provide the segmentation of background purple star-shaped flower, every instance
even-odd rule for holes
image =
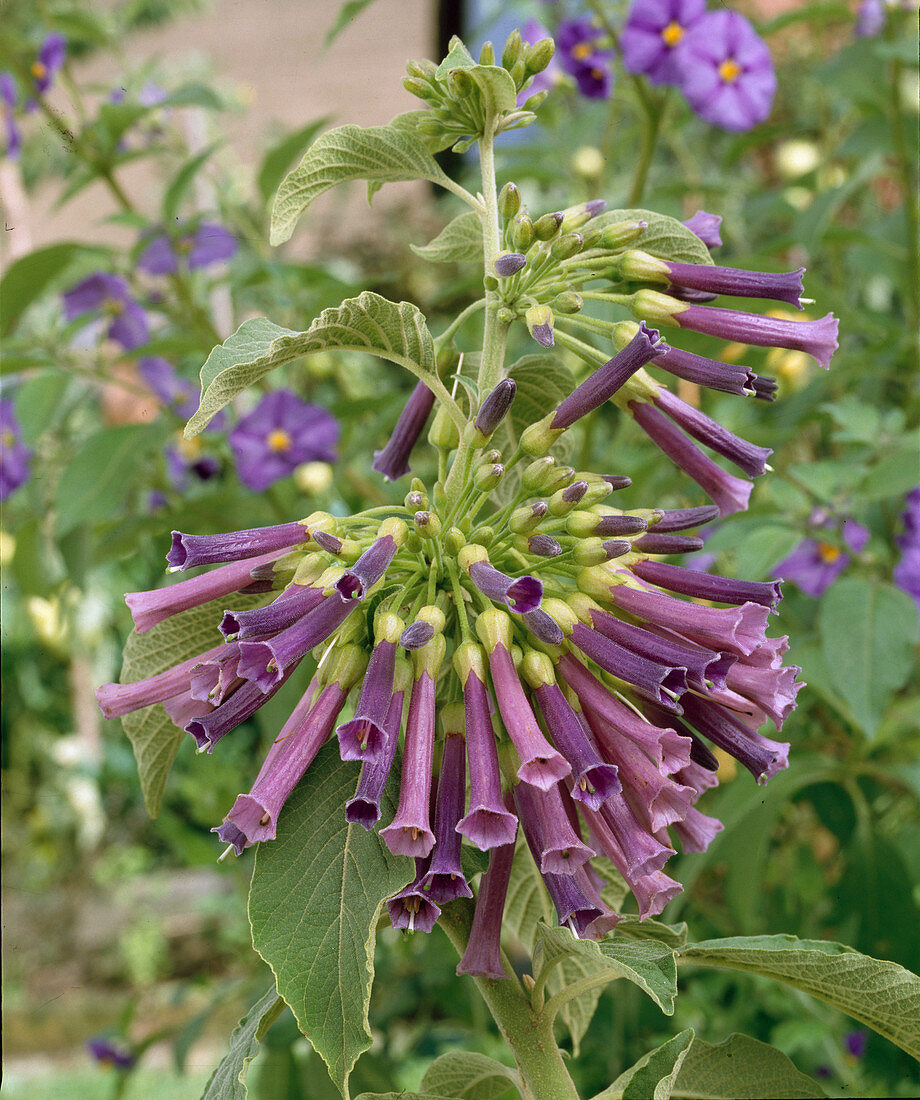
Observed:
[[[895,567],[893,577],[895,584],[912,597],[920,611],[920,485],[907,494],[905,501],[905,509],[901,516],[904,529],[904,533],[894,538],[901,551],[901,559]]]
[[[235,455],[239,477],[248,487],[256,491],[264,490],[275,481],[289,474],[302,463],[312,461],[335,461],[335,446],[341,429],[334,417],[321,407],[306,403],[290,391],[278,390],[266,395],[251,413],[241,420],[230,434],[229,441]]]
[[[18,102],[18,90],[10,72],[0,72],[0,109],[3,115],[5,127],[5,154],[11,158],[18,157],[21,147],[21,133],[16,122],[15,112]]]
[[[31,65],[31,73],[34,79],[34,87],[36,92],[43,93],[49,89],[57,72],[61,69],[66,58],[67,42],[65,37],[58,33],[51,33],[44,40],[35,61]]]
[[[679,84],[681,74],[678,60],[686,40],[687,31],[695,25],[705,12],[705,0],[634,0],[620,36],[620,43],[624,66],[631,73],[645,75],[652,84]]]
[[[142,357],[138,365],[143,379],[160,401],[179,417],[186,420],[190,419],[198,409],[200,401],[198,386],[179,374],[168,360],[158,356]],[[206,430],[221,431],[226,427],[226,413],[222,410],[213,417]]]
[[[818,598],[836,581],[850,563],[850,556],[836,543],[814,538],[806,538],[800,542],[790,554],[774,567],[773,576],[793,583],[807,595]],[[841,540],[852,553],[859,553],[868,541],[869,531],[853,519],[846,519],[840,530]],[[833,527],[833,521],[825,520],[820,526]]]
[[[0,403],[0,500],[5,500],[17,489],[28,480],[32,453],[22,442],[20,426],[16,418],[13,402],[4,398]]]
[[[101,310],[112,317],[107,332],[108,337],[120,344],[127,351],[148,342],[150,333],[145,311],[130,295],[128,285],[122,277],[107,272],[95,272],[63,294],[66,319],[72,320],[86,313]]]
[[[597,43],[604,33],[587,18],[561,20],[556,33],[556,55],[561,69],[574,78],[581,94],[589,98],[607,98],[611,94],[613,78],[609,65],[611,50],[598,48]]]
[[[152,275],[173,274],[178,270],[183,259],[189,269],[201,268],[230,259],[238,249],[236,238],[220,225],[213,223],[201,223],[196,229],[171,237],[165,233],[159,233],[152,237],[136,263],[139,268]]]

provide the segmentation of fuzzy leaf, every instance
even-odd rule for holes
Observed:
[[[159,623],[143,634],[132,633],[126,641],[120,683],[130,683],[155,675],[219,644],[223,640],[217,628],[225,609],[242,610],[260,606],[270,601],[273,593],[222,597],[200,607],[189,609]],[[168,774],[183,739],[189,736],[171,721],[162,704],[157,703],[123,716],[122,723],[133,748],[146,808],[151,817],[158,816]]]
[[[687,1029],[647,1054],[622,1074],[605,1090],[596,1096],[593,1100],[669,1100],[674,1095],[675,1083],[694,1038],[694,1029]]]
[[[483,252],[482,226],[478,216],[474,211],[468,211],[454,218],[434,239],[424,246],[409,245],[416,255],[432,262],[482,262]]]
[[[772,1100],[778,1096],[788,1100],[809,1100],[827,1095],[812,1078],[800,1072],[786,1055],[774,1047],[737,1032],[719,1044],[711,1044],[697,1038],[683,1060],[672,1093],[672,1097],[690,1100]]]
[[[920,977],[892,962],[872,958],[843,945],[831,942],[802,940],[790,935],[719,938],[690,945],[679,952],[680,960],[690,964],[752,972],[783,982],[830,1004],[878,1032],[916,1058],[920,1055]]]
[[[506,1091],[511,1083],[516,1088],[520,1088],[520,1079],[516,1071],[483,1054],[461,1051],[451,1051],[435,1059],[427,1069],[420,1083],[420,1090],[450,1100],[492,1100]]]
[[[273,370],[306,354],[329,350],[359,351],[382,357],[407,368],[449,403],[450,398],[437,376],[434,345],[424,317],[414,305],[404,302],[396,304],[368,290],[336,307],[324,310],[307,331],[297,332],[283,328],[264,318],[255,318],[246,322],[221,345],[213,349],[201,371],[201,405],[186,427],[186,438],[199,434],[218,411],[226,406],[235,396]]]
[[[349,125],[329,131],[318,139],[306,153],[299,166],[286,176],[282,182],[273,205],[271,220],[270,243],[277,246],[289,239],[297,222],[316,197],[338,184],[360,179],[384,183],[417,179],[425,179],[443,186],[449,181],[424,144],[406,128],[389,126],[365,128]]]
[[[345,821],[344,804],[355,791],[359,769],[340,760],[335,744],[326,744],[280,814],[276,841],[258,845],[249,898],[249,911],[254,947],[275,972],[279,992],[290,1006],[302,1031],[328,1066],[330,1076],[346,1097],[348,1077],[359,1055],[371,1045],[368,1012],[372,982],[376,925],[385,900],[411,881],[415,866],[408,858],[391,854],[377,834]],[[388,792],[382,810],[385,818],[396,812],[392,792]]]
[[[301,154],[306,146],[316,135],[319,131],[331,121],[331,116],[324,116],[286,135],[269,149],[265,153],[257,175],[257,186],[264,201],[268,203],[294,159]]]
[[[258,1053],[260,1041],[284,1008],[284,1001],[277,994],[274,983],[263,996],[239,1022],[230,1039],[230,1049],[209,1079],[201,1100],[245,1100],[248,1094],[245,1082],[249,1065]]]
[[[621,209],[603,212],[588,224],[593,230],[624,221],[644,220],[649,226],[632,246],[659,258],[688,263],[712,265],[713,261],[708,248],[696,235],[675,218],[646,209]]]

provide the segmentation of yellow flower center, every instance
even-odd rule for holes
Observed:
[[[180,452],[186,460],[191,461],[199,457],[203,450],[203,442],[198,436],[191,439],[186,439],[180,436],[178,440],[178,448]]]
[[[683,27],[675,21],[671,21],[661,32],[661,38],[668,47],[672,48],[678,44],[683,37],[685,32]]]
[[[821,541],[818,545],[818,553],[821,560],[827,563],[833,563],[840,557],[841,551],[834,545]]]
[[[48,71],[46,65],[37,59],[31,66],[31,72],[34,78],[38,80],[44,79],[47,75]]]
[[[103,301],[103,310],[113,316],[121,314],[125,308],[125,302],[116,298],[108,297]]]
[[[193,239],[186,237],[179,240],[175,243],[175,248],[178,252],[185,253],[190,252],[193,246]]]
[[[278,453],[286,452],[292,446],[292,441],[288,433],[282,429],[275,429],[266,436],[266,442],[269,450]]]
[[[742,73],[742,68],[733,58],[727,58],[719,67],[718,71],[722,80],[727,83],[733,83]]]
[[[580,61],[584,60],[593,53],[593,47],[591,43],[586,41],[577,44],[573,47],[571,52],[574,59]]]
[[[10,448],[16,445],[16,438],[14,434],[11,430],[7,429],[0,433],[0,443],[1,447]]]

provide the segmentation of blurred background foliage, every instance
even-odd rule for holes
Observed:
[[[24,196],[53,185],[62,205],[101,180],[119,209],[111,219],[134,243],[114,246],[92,225],[73,225],[68,239],[5,257],[0,322],[4,342],[1,387],[18,427],[4,441],[27,465],[3,506],[3,767],[6,1042],[9,1096],[109,1096],[113,1090],[82,1044],[105,1035],[138,1060],[114,1081],[126,1096],[196,1096],[238,1016],[266,981],[254,972],[244,905],[250,860],[219,865],[211,834],[276,732],[284,691],[208,758],[183,745],[158,818],[146,817],[129,744],[116,724],[102,728],[92,687],[118,676],[121,646],[132,625],[120,594],[158,584],[169,529],[212,531],[270,523],[319,508],[341,513],[403,497],[369,470],[413,383],[385,362],[359,357],[314,355],[240,400],[228,423],[193,448],[178,439],[184,418],[145,377],[142,360],[159,356],[188,388],[212,346],[256,313],[295,329],[361,288],[418,303],[436,333],[475,292],[476,275],[458,267],[432,269],[411,254],[456,213],[450,201],[415,196],[348,242],[347,223],[329,231],[346,249],[325,248],[322,225],[310,258],[267,248],[267,208],[278,181],[327,120],[305,116],[301,130],[270,133],[260,163],[241,165],[221,140],[222,119],[242,102],[203,71],[183,80],[157,60],[125,68],[117,87],[82,86],[80,60],[121,46],[137,28],[206,9],[206,0],[132,0],[103,7],[49,0],[5,6],[1,67],[13,74],[18,97],[6,105],[2,195],[8,218]],[[840,317],[841,346],[828,373],[800,353],[736,348],[738,358],[780,382],[775,405],[706,393],[699,400],[723,424],[773,451],[774,472],[756,485],[749,511],[718,526],[704,551],[717,572],[763,580],[807,538],[842,567],[818,599],[788,582],[776,622],[808,684],[788,725],[791,767],[763,789],[725,764],[704,809],[727,825],[706,854],[681,857],[674,875],[686,885],[663,919],[688,921],[695,938],[782,931],[845,942],[868,954],[914,966],[920,952],[920,720],[916,600],[894,581],[904,549],[906,496],[920,481],[918,468],[917,11],[891,4],[878,34],[857,37],[852,6],[825,0],[812,4],[738,3],[770,44],[780,83],[770,120],[744,134],[725,133],[696,118],[679,97],[656,90],[657,142],[643,179],[636,160],[649,120],[636,82],[620,69],[610,99],[584,99],[573,86],[555,89],[537,126],[511,135],[498,152],[499,179],[513,178],[537,213],[595,197],[687,217],[701,207],[724,216],[717,262],[770,271],[805,265],[816,317],[831,309]],[[812,1000],[740,975],[688,973],[670,1026],[634,988],[609,987],[581,1046],[576,1081],[588,1096],[654,1045],[688,1025],[713,1042],[736,1030],[776,1044],[834,1095],[914,1096],[910,1058]],[[455,955],[440,933],[404,938],[381,932],[371,1016],[377,1041],[355,1070],[353,1090],[414,1087],[431,1057],[459,1046],[505,1057],[473,987],[454,976]],[[332,414],[341,426],[336,462],[298,461],[263,494],[248,489],[237,472],[232,429],[269,390],[284,387]],[[575,465],[631,475],[623,507],[698,505],[700,496],[610,406]],[[288,1015],[273,1026],[249,1081],[254,1097],[324,1097],[325,1075]],[[124,278],[122,306],[102,302],[111,322],[133,302],[145,315],[148,338],[132,345],[106,338],[93,312],[69,318],[61,296],[97,271]],[[236,241],[228,259],[195,267],[181,251],[173,274],[151,274],[142,257],[153,234],[218,224]],[[461,27],[472,47],[529,19],[592,13],[585,7],[531,3],[474,6]],[[66,39],[66,58],[33,110],[34,61],[51,34]],[[119,183],[126,164],[149,161],[158,205],[138,207]],[[853,555],[840,539],[846,519],[866,527],[869,541]],[[590,5],[616,28],[627,4]],[[698,336],[686,346],[713,355],[718,343]],[[353,5],[353,16],[380,19],[373,4]]]

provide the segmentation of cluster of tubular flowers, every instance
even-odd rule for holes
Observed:
[[[774,300],[803,308],[802,270],[776,274],[664,259],[640,247],[648,226],[640,211],[605,212],[601,200],[531,219],[514,184],[506,184],[499,198],[505,249],[495,262],[490,284],[503,301],[499,319],[524,322],[536,342],[545,348],[562,347],[577,356],[593,373],[569,400],[526,433],[522,444],[530,456],[542,455],[573,422],[609,399],[630,414],[651,440],[704,490],[723,516],[746,508],[752,487],[750,479],[764,474],[771,450],[744,440],[677,396],[648,371],[655,367],[671,377],[714,390],[772,402],[777,382],[743,365],[710,359],[658,340],[638,339],[651,325],[706,334],[740,344],[802,350],[827,369],[837,345],[838,321],[831,313],[820,319],[796,321],[710,305],[719,295]],[[701,211],[685,224],[709,249],[719,246],[719,218]],[[592,302],[630,312],[636,320],[615,321],[587,314],[585,305]],[[723,469],[699,444],[734,465],[738,475]]]
[[[777,584],[734,581],[659,560],[702,546],[692,530],[718,517],[718,507],[621,510],[609,502],[630,479],[575,470],[544,454],[532,460],[519,450],[507,462],[520,468],[518,485],[503,508],[489,502],[493,488],[508,474],[500,452],[488,444],[516,397],[514,380],[505,379],[488,395],[467,429],[473,460],[465,489],[449,509],[440,484],[431,493],[415,478],[404,504],[341,518],[317,512],[301,521],[222,535],[174,534],[167,562],[174,571],[214,565],[214,569],[160,590],[126,596],[139,633],[185,609],[222,599],[226,606],[213,647],[165,672],[135,683],[104,685],[96,695],[109,718],[159,702],[207,753],[278,691],[312,653],[314,676],[273,742],[255,782],[214,830],[237,855],[256,841],[272,841],[283,804],[325,743],[335,737],[342,759],[361,763],[354,795],[342,809],[348,821],[372,830],[381,818],[384,789],[394,767],[399,773],[399,806],[379,835],[392,852],[415,858],[415,879],[387,903],[394,927],[430,931],[444,904],[473,894],[460,858],[464,841],[491,854],[477,894],[473,934],[458,971],[504,977],[498,937],[519,826],[560,919],[580,937],[599,937],[620,919],[603,896],[611,865],[630,887],[642,917],[658,913],[681,886],[663,871],[677,841],[684,852],[703,851],[722,826],[695,807],[703,791],[716,784],[714,747],[737,758],[761,783],[786,766],[788,747],[757,732],[768,719],[779,728],[795,703],[797,668],[781,666],[787,640],[766,637],[767,618],[781,596]],[[572,424],[604,398],[608,379],[659,348],[658,334],[643,326],[632,341],[555,409],[556,426]],[[395,469],[403,466],[425,418],[415,416],[413,430],[396,431],[389,457]],[[252,610],[233,609],[236,593],[262,593],[269,602]]]

